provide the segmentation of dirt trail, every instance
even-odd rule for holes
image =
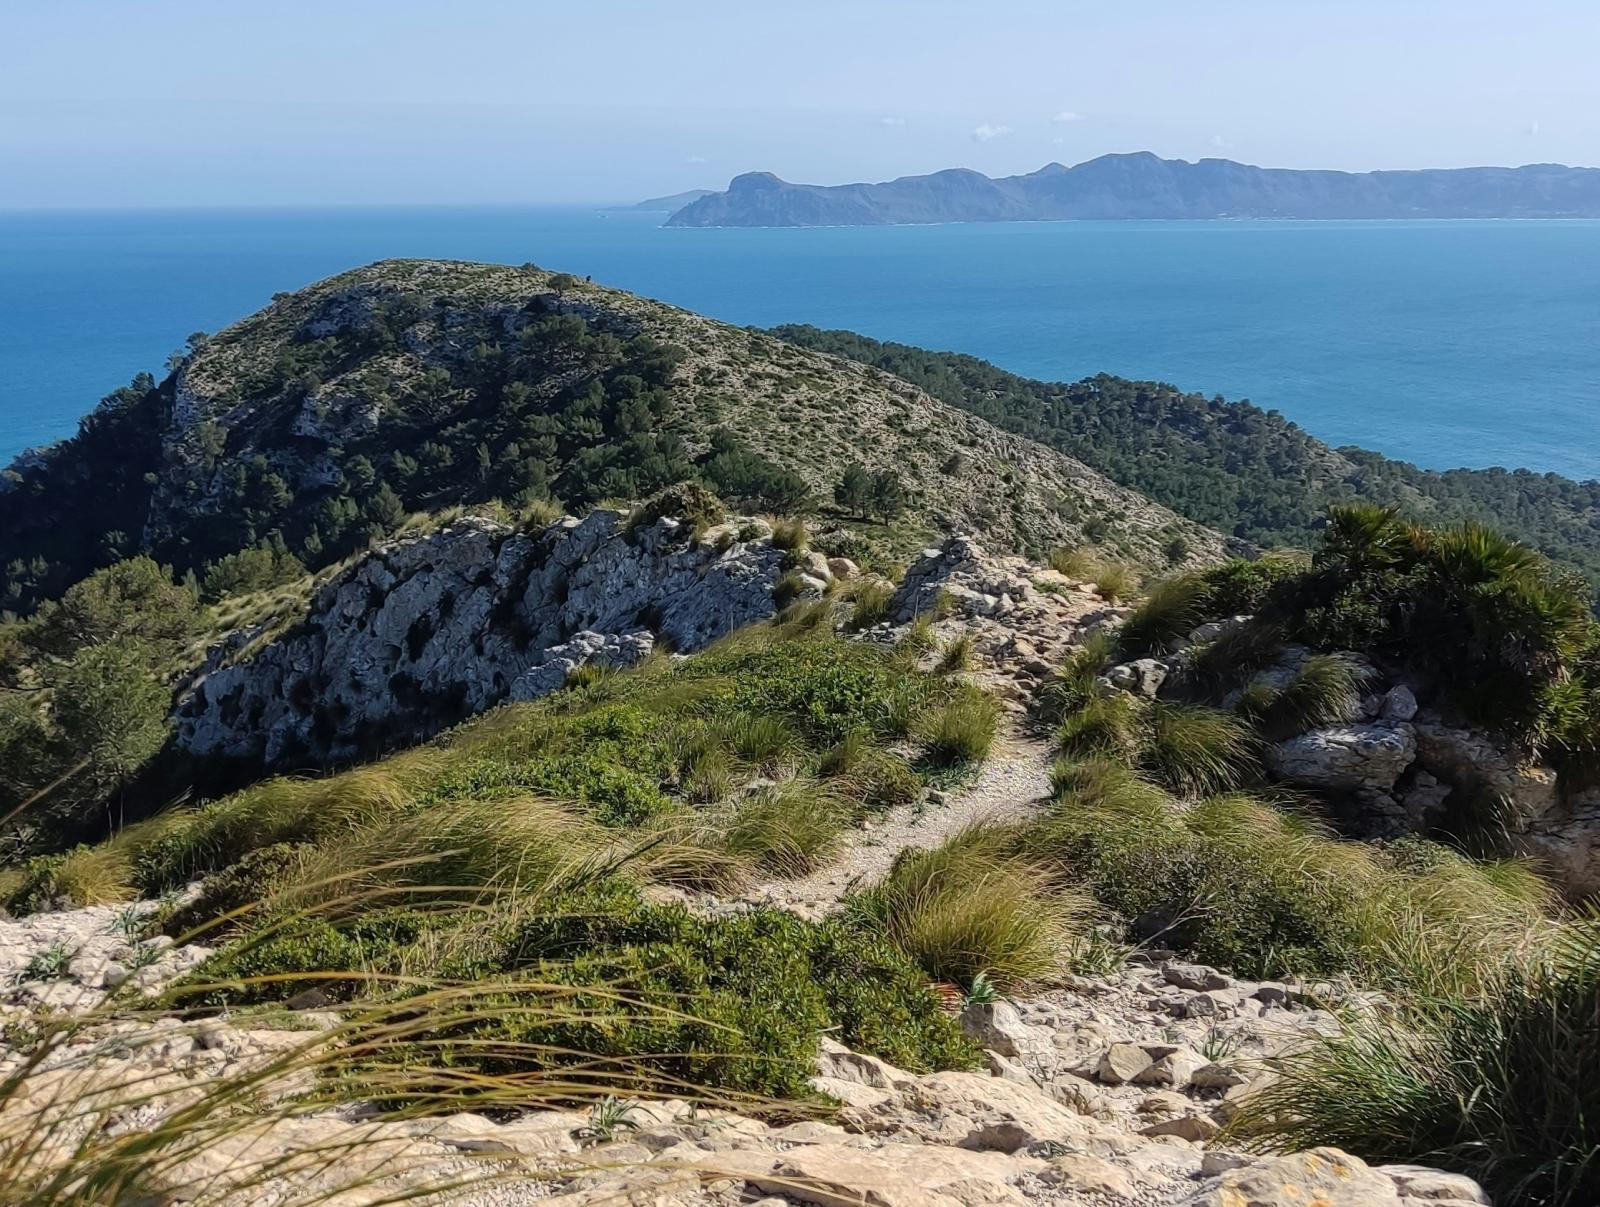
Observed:
[[[776,904],[812,918],[828,911],[852,888],[876,881],[889,870],[897,853],[908,848],[930,849],[970,824],[982,821],[1021,821],[1035,815],[1043,808],[1048,791],[1048,772],[1053,757],[1049,741],[1007,726],[974,781],[952,791],[944,801],[899,807],[861,828],[848,831],[839,853],[828,865],[804,879],[762,882],[748,896]]]

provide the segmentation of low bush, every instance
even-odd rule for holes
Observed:
[[[1066,881],[1082,885],[1135,932],[1246,976],[1325,975],[1338,970],[1355,970],[1372,985],[1429,986],[1447,970],[1453,986],[1473,985],[1540,931],[1550,899],[1534,876],[1519,864],[1478,864],[1435,844],[1413,839],[1398,856],[1365,844],[1340,841],[1291,802],[1236,793],[1205,798],[1184,809],[1158,787],[1113,760],[1062,761],[1052,772],[1053,807],[1021,839],[1033,857],[1051,861]]]
[[[573,1066],[592,1078],[598,1071],[638,1092],[674,1093],[686,1085],[791,1098],[806,1096],[819,1033],[828,1029],[849,1045],[913,1070],[974,1066],[975,1055],[913,964],[884,940],[830,922],[813,924],[781,910],[759,909],[730,917],[702,918],[681,907],[645,904],[617,889],[596,889],[578,897],[550,899],[544,912],[512,921],[474,919],[472,932],[440,941],[440,933],[461,924],[445,915],[393,909],[341,924],[317,922],[259,941],[244,940],[216,956],[192,978],[216,1002],[278,1001],[313,984],[342,995],[373,990],[389,975],[432,973],[452,981],[514,976],[549,987],[543,1011],[522,1010],[490,991],[478,1005],[480,1015],[455,1021],[433,1038],[455,1065],[489,1076],[541,1067]],[[362,970],[348,979],[313,975],[329,968]],[[431,970],[417,966],[419,951],[437,962]]]

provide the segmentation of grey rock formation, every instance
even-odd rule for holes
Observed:
[[[1376,722],[1371,724],[1347,724],[1314,730],[1268,747],[1265,758],[1274,775],[1288,782],[1305,786],[1355,792],[1389,793],[1416,756],[1417,742],[1414,727],[1403,723]]]
[[[688,527],[668,517],[627,533],[618,512],[600,509],[581,521],[567,518],[532,536],[478,517],[377,550],[321,588],[303,622],[249,658],[210,667],[178,703],[177,744],[191,753],[251,760],[270,767],[327,763],[419,740],[507,698],[531,699],[560,687],[574,668],[593,659],[617,667],[637,662],[660,640],[685,653],[774,612],[773,591],[785,554],[767,542],[694,543]]]

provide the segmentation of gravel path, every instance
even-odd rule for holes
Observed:
[[[847,835],[844,846],[830,864],[802,880],[768,881],[754,888],[750,896],[813,918],[827,912],[852,888],[875,881],[888,872],[898,852],[908,848],[930,849],[969,825],[982,821],[1020,821],[1036,815],[1045,805],[1052,754],[1049,742],[1012,728],[1003,731],[974,781],[951,792],[942,803],[923,802],[897,808]]]

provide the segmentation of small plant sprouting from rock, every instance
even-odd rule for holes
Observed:
[[[951,639],[945,646],[941,653],[937,668],[940,673],[952,673],[969,669],[972,662],[973,645],[970,634],[962,633]]]
[[[632,1117],[642,1109],[635,1100],[620,1098],[613,1094],[608,1094],[590,1106],[588,1122],[583,1131],[589,1136],[605,1141],[613,1140],[620,1131],[638,1131],[639,1125]]]
[[[973,977],[964,998],[964,1006],[995,1003],[1000,1000],[1001,995],[986,971],[979,971]]]
[[[1225,1064],[1238,1052],[1241,1042],[1240,1036],[1223,1030],[1214,1023],[1208,1029],[1199,1046],[1200,1054],[1209,1062],[1215,1064]]]
[[[138,904],[132,904],[119,911],[108,926],[108,930],[123,937],[130,945],[137,943],[147,930],[147,911]]]
[[[78,949],[63,941],[58,941],[35,953],[17,975],[18,982],[35,981],[49,981],[59,979],[77,954]]]

